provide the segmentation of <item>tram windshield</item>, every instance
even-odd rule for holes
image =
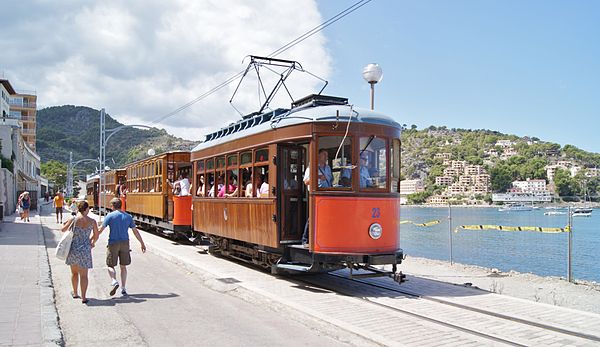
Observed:
[[[387,141],[382,138],[378,138],[373,135],[372,136],[360,138],[360,150],[359,155],[360,159],[359,164],[359,187],[362,189],[386,189],[387,167]]]
[[[325,189],[351,189],[353,168],[352,163],[352,138],[341,136],[321,136],[318,141],[318,166],[317,170],[318,176],[318,188]]]

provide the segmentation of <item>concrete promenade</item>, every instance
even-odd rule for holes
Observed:
[[[45,242],[39,217],[32,211],[29,223],[23,222],[16,214],[5,218],[0,225],[0,346],[62,345],[62,335],[59,328],[57,312],[54,303],[54,294]]]

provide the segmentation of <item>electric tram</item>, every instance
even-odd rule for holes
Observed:
[[[190,151],[172,151],[152,156],[127,165],[123,169],[125,179],[120,191],[127,193],[121,195],[122,204],[127,212],[131,214],[137,223],[147,229],[155,230],[171,236],[187,238],[191,236],[192,216],[191,212],[192,196],[177,196],[173,194],[172,185],[181,174],[188,178],[191,174]]]
[[[233,124],[207,136],[205,141],[191,151],[193,170],[193,231],[210,239],[210,253],[237,258],[270,268],[273,273],[328,271],[343,268],[369,270],[366,276],[381,274],[391,275],[400,283],[404,277],[397,269],[403,258],[399,235],[400,125],[388,116],[372,111],[354,108],[345,98],[318,95],[312,95],[292,103],[291,109],[280,109],[248,116]],[[393,271],[383,271],[374,265],[389,265]],[[303,244],[304,229],[307,243]]]
[[[96,176],[89,177],[86,182],[86,200],[91,209],[95,211],[99,211],[99,175],[94,175]]]

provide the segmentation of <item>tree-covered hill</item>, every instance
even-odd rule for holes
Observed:
[[[43,163],[53,160],[65,163],[69,162],[69,152],[73,151],[73,161],[98,158],[99,154],[100,120],[100,111],[88,107],[65,105],[45,108],[37,112],[37,151]],[[126,128],[110,138],[106,150],[107,165],[114,167],[121,167],[125,164],[143,158],[146,154],[148,149],[152,148],[158,153],[173,150],[188,150],[194,147],[197,143],[172,136],[162,129],[147,129]],[[123,125],[106,114],[106,130]]]
[[[600,154],[587,152],[570,145],[561,146],[555,143],[546,142],[534,137],[521,137],[503,134],[496,131],[482,130],[451,129],[433,126],[419,131],[414,125],[409,128],[404,124],[401,137],[402,143],[402,179],[422,179],[426,186],[426,196],[439,193],[443,187],[435,186],[435,178],[443,175],[444,167],[443,160],[435,154],[450,153],[452,160],[463,160],[472,165],[483,165],[491,177],[491,187],[493,192],[502,192],[511,187],[511,182],[516,180],[537,179],[548,179],[545,167],[561,162],[569,162],[582,169],[573,177],[559,170],[555,179],[556,192],[560,195],[577,195],[581,196],[585,194],[597,196],[600,189],[600,178],[589,174],[591,168],[600,168]],[[510,141],[511,146],[498,146],[500,140]]]

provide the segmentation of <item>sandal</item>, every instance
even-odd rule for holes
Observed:
[[[79,299],[80,297],[81,296],[77,295],[73,292],[70,293],[73,299]]]
[[[89,300],[87,299],[83,299],[82,302],[82,304],[87,304]]]

